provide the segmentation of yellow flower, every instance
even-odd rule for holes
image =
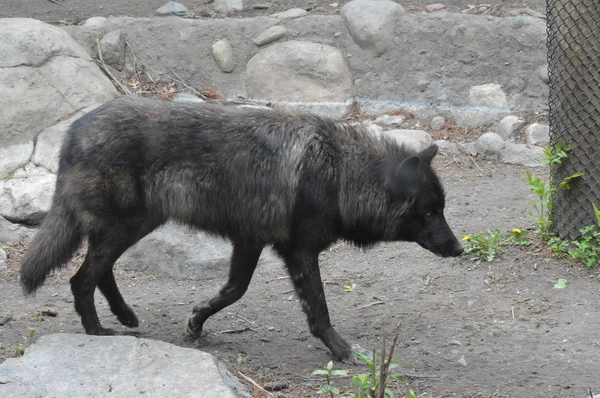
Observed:
[[[471,237],[470,239],[470,235],[467,235],[463,237],[462,240],[463,241],[470,241]]]
[[[518,228],[513,228],[512,231],[513,232],[516,234],[520,234],[523,232]]]

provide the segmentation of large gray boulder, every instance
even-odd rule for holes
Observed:
[[[117,91],[84,49],[78,44],[62,29],[36,20],[23,18],[2,18],[0,22],[0,94],[0,147],[19,144],[29,141],[45,127],[83,107],[104,102],[117,96]]]
[[[126,336],[91,336],[80,334],[54,334],[43,336],[25,351],[24,357],[10,358],[0,365],[0,396],[14,398],[37,397],[59,397],[76,396],[81,398],[104,397],[127,398],[140,396],[147,397],[183,397],[236,398],[249,395],[244,386],[221,364],[210,354],[194,349],[180,347],[164,342]]]
[[[349,31],[355,42],[363,49],[371,51],[377,55],[380,55],[386,52],[393,42],[394,36],[394,29],[399,17],[404,13],[403,7],[397,3],[390,0],[353,0],[342,7],[340,14],[346,23]]]
[[[123,269],[143,271],[156,275],[166,276],[181,279],[205,280],[223,277],[228,274],[229,262],[232,251],[232,245],[224,239],[217,238],[195,230],[174,224],[167,224],[144,238],[120,257],[119,264]],[[265,248],[258,264],[274,263],[277,259],[269,250]]]
[[[305,41],[287,41],[282,43],[273,44],[252,57],[247,64],[244,80],[248,96],[254,99],[265,99],[279,101],[314,102],[345,102],[353,97],[353,85],[348,65],[344,56],[337,48],[322,44]]]
[[[16,171],[11,177],[0,181],[0,215],[10,221],[28,224],[38,224],[46,214],[50,207],[55,187],[56,176],[45,169],[29,164],[23,168]]]

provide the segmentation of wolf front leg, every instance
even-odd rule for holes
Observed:
[[[328,309],[322,283],[318,261],[319,250],[289,249],[275,246],[277,250],[283,258],[295,288],[297,294],[301,301],[303,309],[306,314],[311,333],[320,339],[329,349],[335,359],[346,362],[355,363],[359,362],[354,354],[359,353],[371,356],[370,352],[357,345],[351,345],[344,340],[331,325]]]

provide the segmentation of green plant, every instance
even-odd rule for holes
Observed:
[[[312,374],[315,375],[326,375],[326,384],[319,389],[318,392],[319,394],[328,395],[332,398],[334,397],[334,394],[339,395],[340,391],[339,388],[335,387],[333,380],[333,377],[340,376],[349,376],[346,372],[342,370],[333,370],[333,361],[330,361],[324,369],[315,370]]]
[[[36,333],[36,329],[31,329],[27,338],[24,337],[26,341],[26,343],[24,344],[20,344],[15,346],[11,346],[11,347],[15,352],[18,356],[23,355],[27,347],[32,343]]]
[[[510,240],[503,236],[500,230],[492,231],[488,230],[486,234],[470,234],[464,237],[462,241],[465,241],[464,248],[466,254],[474,254],[474,259],[478,262],[485,261],[489,262],[493,261],[496,255],[503,252],[502,246],[508,243]]]
[[[547,241],[552,237],[551,228],[553,222],[552,213],[554,195],[557,190],[566,190],[570,189],[569,183],[574,179],[582,176],[584,173],[578,172],[573,174],[562,179],[557,186],[551,179],[555,177],[556,166],[562,163],[572,149],[572,145],[564,145],[563,141],[559,140],[553,147],[548,147],[544,148],[544,157],[540,160],[550,166],[550,179],[542,180],[527,170],[527,180],[530,186],[531,191],[537,195],[539,200],[533,204],[534,211],[529,213],[540,236],[543,240]]]
[[[556,236],[552,236],[548,241],[548,245],[549,245],[552,252],[552,256],[558,258],[565,257],[568,253],[569,246],[569,242],[560,238]]]
[[[584,263],[589,267],[597,266],[600,255],[600,231],[594,226],[588,226],[580,230],[581,236],[579,240],[573,240],[571,243],[573,248],[568,251],[569,255],[576,260]]]
[[[345,292],[352,292],[356,290],[357,286],[357,284],[355,283],[353,283],[349,285],[345,285],[344,288]]]
[[[554,286],[556,288],[561,289],[566,287],[567,280],[565,279],[559,278]]]
[[[238,355],[236,359],[237,364],[240,365],[241,365],[246,362],[247,359],[248,358],[241,355]]]

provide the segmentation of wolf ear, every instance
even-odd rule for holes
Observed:
[[[432,144],[427,148],[420,152],[418,156],[427,164],[431,164],[432,159],[434,158],[438,151],[438,147],[436,144]]]
[[[403,161],[396,169],[389,173],[386,179],[386,186],[394,199],[400,201],[405,200],[416,192],[421,182],[421,165],[422,161],[420,156],[411,156]]]

